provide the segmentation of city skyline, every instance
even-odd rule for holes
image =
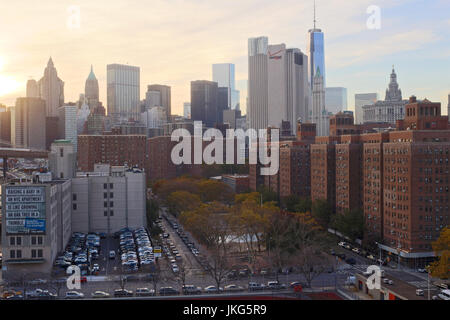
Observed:
[[[313,1],[298,3],[288,0],[278,3],[245,0],[236,8],[229,8],[219,3],[158,1],[152,5],[153,18],[160,16],[164,23],[157,18],[147,21],[137,18],[146,13],[147,4],[123,2],[106,5],[102,0],[95,3],[80,1],[80,28],[70,29],[65,25],[69,16],[68,5],[49,0],[37,8],[18,11],[15,4],[4,4],[5,18],[0,51],[0,103],[13,106],[16,98],[25,96],[26,83],[31,77],[36,80],[41,79],[47,60],[52,57],[59,76],[65,83],[65,101],[76,101],[83,91],[87,71],[93,64],[99,83],[101,101],[106,105],[106,64],[118,63],[141,67],[141,94],[149,83],[160,83],[172,86],[173,114],[183,114],[183,102],[189,100],[190,80],[212,80],[211,63],[234,63],[236,67],[236,89],[241,91],[241,109],[245,114],[247,91],[247,42],[249,37],[268,36],[273,43],[284,43],[291,47],[298,47],[306,54],[308,32],[313,26]],[[349,109],[354,110],[354,93],[377,92],[381,97],[385,87],[386,75],[393,63],[402,78],[402,87],[405,96],[414,95],[446,104],[450,85],[448,74],[445,69],[449,67],[450,46],[445,41],[448,36],[450,21],[445,15],[450,5],[443,1],[378,1],[381,12],[381,30],[369,30],[365,24],[369,16],[366,11],[371,1],[362,0],[343,6],[334,1],[317,1],[317,25],[325,34],[325,58],[327,69],[327,86],[340,86],[348,88]],[[121,10],[125,8],[141,22],[128,26],[129,15],[121,17]],[[414,25],[410,17],[421,15],[421,26]],[[19,21],[28,21],[29,28],[21,28]],[[46,22],[50,12],[57,17]],[[196,17],[199,10],[210,13]],[[298,18],[299,12],[303,12],[303,19]],[[97,50],[89,50],[95,44]],[[108,22],[114,18],[114,25]]]

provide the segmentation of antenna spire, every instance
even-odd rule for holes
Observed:
[[[314,29],[316,29],[316,1],[314,0],[314,21],[313,19],[314,25]]]

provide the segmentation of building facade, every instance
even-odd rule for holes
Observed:
[[[107,65],[107,115],[112,117],[114,123],[126,121],[131,118],[137,119],[139,113],[137,109],[140,102],[140,68],[134,66],[115,64]]]
[[[98,105],[99,101],[99,86],[98,81],[93,71],[93,66],[91,66],[91,70],[89,75],[85,83],[85,97],[86,101],[89,106],[89,107],[92,111]]]
[[[14,132],[14,140],[13,142],[14,146],[21,148],[28,148],[40,150],[46,150],[46,104],[45,100],[38,98],[17,98],[14,110],[14,115],[11,122],[12,127],[12,132]]]
[[[125,227],[133,229],[139,227],[146,226],[146,182],[145,173],[137,169],[131,169],[121,166],[97,165],[92,172],[79,172],[76,177],[72,180],[72,217],[71,222],[73,232],[81,232],[85,233],[94,232],[102,232],[111,234]]]
[[[148,86],[148,90],[146,96],[146,105],[149,108],[156,106],[161,107],[165,110],[166,116],[167,121],[170,121],[171,113],[171,87],[166,85],[153,84]]]
[[[80,135],[78,138],[78,167],[79,171],[89,172],[94,170],[94,165],[98,163],[107,164],[114,166],[122,166],[126,165],[131,166],[136,166],[140,168],[144,168],[146,159],[146,135]]]
[[[59,131],[59,138],[70,141],[73,144],[75,153],[77,152],[78,147],[78,143],[77,114],[78,110],[76,104],[72,105],[67,105],[60,107],[58,111],[59,113],[59,123],[58,127]]]
[[[218,87],[216,82],[209,81],[203,80],[197,81],[191,81],[191,119],[195,121],[202,121],[203,125],[207,127],[213,127],[219,122],[220,118],[218,112]]]
[[[362,107],[366,105],[371,105],[378,101],[378,94],[376,93],[362,93],[360,94],[355,94],[355,124],[363,124],[364,122],[363,116],[364,114],[363,109]]]
[[[58,116],[58,108],[64,104],[64,82],[58,77],[56,68],[55,68],[53,63],[52,58],[50,58],[44,72],[44,76],[38,81],[39,95],[46,103],[46,116]]]
[[[397,82],[397,76],[394,69],[392,69],[389,86],[386,92],[385,101],[378,101],[371,105],[366,105],[362,107],[363,111],[363,123],[386,122],[395,125],[396,121],[405,118],[405,106],[408,102],[408,100],[402,100],[402,93]]]
[[[327,87],[325,90],[325,107],[327,111],[333,114],[340,112],[346,111],[348,109],[347,100],[347,89],[342,87]]]

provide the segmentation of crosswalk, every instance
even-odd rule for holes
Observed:
[[[428,287],[428,285],[427,281],[412,281],[408,282],[408,283],[418,288],[424,289]]]

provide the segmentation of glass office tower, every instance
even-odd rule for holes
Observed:
[[[319,69],[323,79],[324,88],[325,86],[325,80],[326,76],[325,69],[324,41],[324,35],[321,29],[314,28],[309,30],[308,53],[309,60],[310,74],[309,81],[312,88],[312,86],[314,77]]]
[[[213,64],[212,67],[213,81],[218,83],[218,87],[224,88],[228,88],[227,103],[227,109],[235,109],[239,110],[240,106],[239,99],[240,99],[240,95],[239,91],[235,89],[235,65],[230,63],[222,63],[220,64]]]
[[[108,116],[112,117],[114,123],[116,123],[129,120],[130,118],[137,119],[139,115],[138,109],[138,105],[140,101],[140,71],[139,67],[130,66],[128,65],[112,64],[107,66],[107,104]]]

